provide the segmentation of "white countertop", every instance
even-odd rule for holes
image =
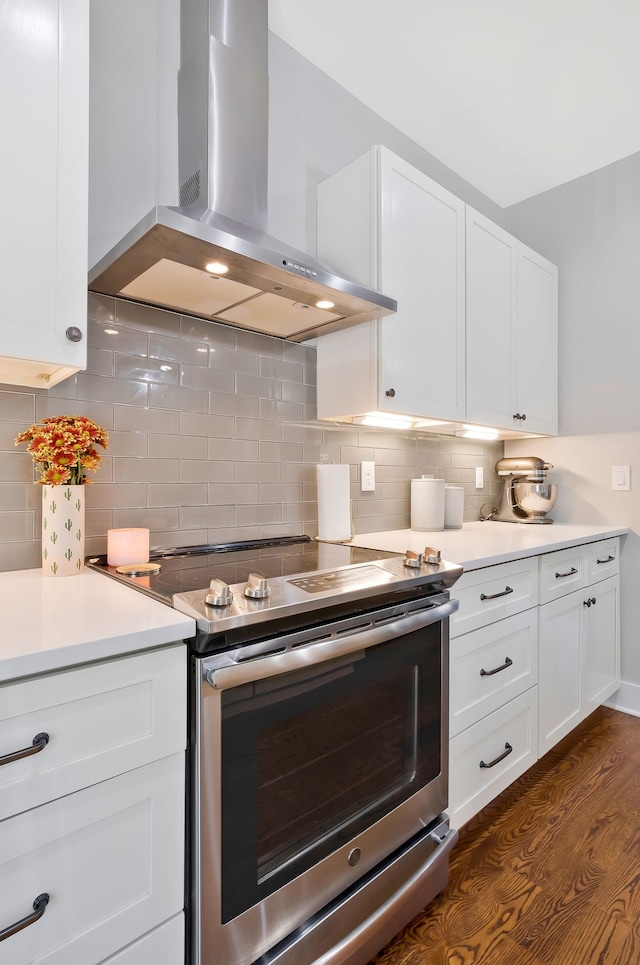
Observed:
[[[419,532],[408,529],[358,535],[351,541],[352,545],[366,548],[399,552],[411,551],[422,552],[427,545],[440,549],[443,560],[461,564],[466,571],[511,560],[539,554],[593,541],[626,534],[629,529],[625,526],[602,525],[598,526],[556,523],[550,524],[526,524],[485,521],[465,522],[461,529],[432,532]]]
[[[0,572],[0,605],[2,609],[3,632],[0,641],[0,681],[54,671],[78,664],[118,656],[182,640],[195,634],[195,622],[177,611],[96,572],[87,570],[76,576],[57,578],[43,577],[41,569]],[[469,570],[628,533],[627,526],[566,524],[538,525],[486,522],[466,522],[461,529],[436,532],[401,530],[359,535],[350,542],[356,546],[402,553],[409,549],[420,552],[428,545],[440,549],[443,559],[460,564]]]
[[[121,655],[185,639],[195,634],[195,621],[177,611],[96,572],[87,570],[78,575],[54,578],[43,577],[41,569],[0,572],[0,604],[2,615],[2,634],[0,640],[0,681],[53,671],[77,664]]]

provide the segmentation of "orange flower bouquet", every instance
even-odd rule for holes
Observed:
[[[15,446],[28,442],[27,450],[31,453],[35,465],[41,474],[37,484],[60,485],[68,484],[73,485],[90,483],[85,472],[97,470],[102,457],[94,446],[98,445],[107,450],[109,441],[107,432],[85,416],[59,416],[44,419],[18,435],[15,441]]]

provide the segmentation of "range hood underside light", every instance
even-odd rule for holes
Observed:
[[[90,273],[89,289],[103,294],[123,297],[278,337],[301,341],[392,313],[396,310],[396,302],[376,293],[376,303],[371,300],[372,293],[353,282],[335,276],[321,266],[302,263],[293,251],[290,258],[228,233],[177,208],[157,207],[137,225]],[[206,271],[206,265],[218,261],[229,268],[225,274],[216,275]],[[325,304],[331,308],[316,307]]]

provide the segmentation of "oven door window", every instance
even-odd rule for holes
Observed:
[[[441,769],[441,714],[442,643],[440,623],[432,625],[354,655],[223,692],[222,697],[222,919],[227,922],[288,882],[354,837],[439,776]]]

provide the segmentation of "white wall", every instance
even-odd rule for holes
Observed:
[[[93,265],[156,204],[178,204],[177,127],[177,75],[179,64],[179,0],[91,0],[90,13],[91,45],[90,54],[90,151],[89,206],[89,268]]]
[[[269,233],[301,250],[316,253],[316,196],[317,184],[369,150],[373,144],[383,144],[498,224],[502,223],[502,209],[469,183],[353,96],[276,36],[269,34],[269,75],[270,97],[269,132]]]
[[[560,521],[592,521],[628,525],[632,531],[624,543],[622,555],[622,679],[632,686],[625,688],[623,702],[636,701],[640,711],[640,595],[637,584],[640,567],[640,333],[640,154],[626,159],[505,210],[505,227],[559,265],[559,367],[560,437],[505,444],[506,454],[533,453],[555,464],[552,476],[560,485],[559,497],[553,516]],[[632,465],[632,491],[615,493],[611,488],[611,466]]]

